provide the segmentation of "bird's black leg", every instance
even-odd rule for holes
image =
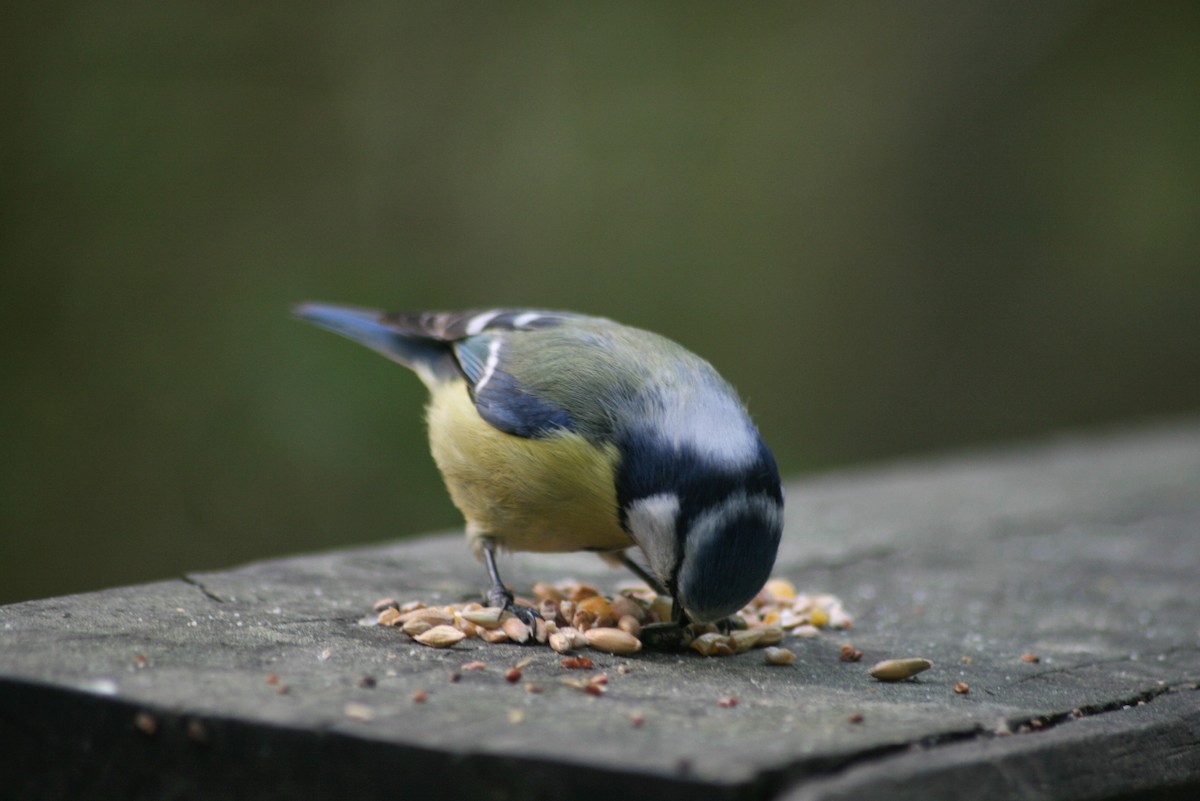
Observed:
[[[627,551],[621,551],[614,554],[617,561],[636,575],[642,580],[658,595],[669,595],[667,589],[662,585],[660,581],[639,564],[629,557]]]
[[[485,565],[492,585],[486,590],[486,598],[488,606],[502,608],[512,612],[516,616],[532,628],[540,614],[532,608],[515,604],[513,594],[507,588],[499,577],[495,561],[494,546],[491,541],[485,541],[482,549]]]

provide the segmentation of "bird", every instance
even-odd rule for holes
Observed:
[[[295,317],[354,340],[413,370],[430,391],[426,417],[431,452],[452,500],[463,515],[469,547],[485,567],[490,585],[483,596],[489,606],[504,607],[531,624],[538,612],[517,603],[497,571],[496,551],[560,552],[591,551],[629,568],[656,591],[672,598],[672,626],[724,621],[751,601],[771,576],[782,534],[784,497],[777,464],[737,393],[708,362],[666,337],[601,317],[544,309],[502,308],[447,312],[392,312],[309,301],[293,307]],[[646,567],[629,556],[640,549]]]

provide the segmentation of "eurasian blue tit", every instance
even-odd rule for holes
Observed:
[[[454,502],[466,519],[466,535],[476,556],[484,561],[490,578],[488,603],[513,608],[513,597],[500,580],[495,563],[496,548],[541,552],[594,551],[625,564],[660,592],[671,594],[677,623],[717,621],[740,610],[763,587],[774,565],[783,524],[783,493],[775,461],[732,387],[705,361],[665,337],[600,318],[559,311],[513,309],[455,312],[396,313],[321,304],[304,304],[293,310],[299,318],[349,337],[414,370],[430,390],[427,418],[432,453]],[[624,553],[635,545],[644,553],[648,571]],[[526,618],[532,610],[515,609]]]

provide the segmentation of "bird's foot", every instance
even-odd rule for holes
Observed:
[[[486,591],[486,604],[490,607],[503,609],[510,612],[533,630],[536,626],[536,621],[541,618],[540,613],[531,607],[515,603],[513,594],[503,586],[495,586]]]
[[[639,638],[647,650],[658,651],[679,651],[685,649],[694,637],[690,625],[682,625],[676,621],[650,624],[643,626]]]

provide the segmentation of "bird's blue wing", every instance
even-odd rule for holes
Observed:
[[[506,369],[506,348],[511,344],[509,340],[510,330],[498,329],[462,339],[454,343],[454,350],[462,369],[468,380],[472,399],[481,417],[494,427],[507,433],[526,438],[538,438],[562,431],[573,431],[575,427],[572,417],[566,410],[540,396]]]

